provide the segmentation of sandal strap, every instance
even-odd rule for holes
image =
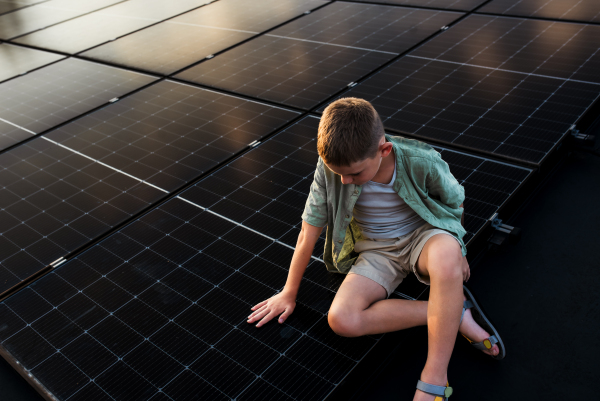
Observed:
[[[465,302],[464,300],[463,307],[461,317],[459,324],[459,326],[462,322],[466,309],[469,309],[474,307],[473,301],[467,300]]]
[[[481,342],[474,343],[476,342],[471,342],[472,346],[479,350],[487,350],[491,349],[494,344],[498,343],[498,342],[497,338],[493,335]]]
[[[453,391],[451,386],[440,386],[431,384],[418,380],[416,388],[419,390],[431,395],[442,397],[444,399],[449,398]]]

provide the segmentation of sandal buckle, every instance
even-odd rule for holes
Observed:
[[[444,396],[445,398],[449,398],[452,394],[453,392],[453,388],[449,386],[447,386],[444,391]]]
[[[483,340],[483,344],[488,350],[492,348],[492,345],[489,339],[490,338]]]

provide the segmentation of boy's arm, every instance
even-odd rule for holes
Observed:
[[[303,221],[301,231],[299,235],[295,251],[293,255],[286,283],[282,291],[267,300],[263,301],[252,308],[253,312],[248,319],[248,323],[252,323],[260,320],[256,326],[260,327],[279,314],[279,323],[283,323],[286,319],[293,311],[295,307],[297,295],[303,275],[311,257],[315,245],[319,237],[323,227],[315,227]]]

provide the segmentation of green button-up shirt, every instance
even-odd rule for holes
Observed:
[[[466,233],[461,223],[463,209],[459,207],[464,201],[464,189],[450,172],[448,165],[432,147],[422,142],[397,136],[386,135],[386,140],[392,143],[396,161],[396,178],[392,186],[400,197],[424,220],[434,226],[448,231],[455,236],[461,245],[463,257],[467,254],[462,238]],[[303,214],[302,219],[309,224],[318,227],[327,226],[324,260],[329,271],[347,273],[354,263],[359,254],[354,251],[355,242],[363,238],[360,229],[353,218],[353,208],[363,187],[353,184],[342,184],[340,175],[333,173],[324,163],[320,157]]]

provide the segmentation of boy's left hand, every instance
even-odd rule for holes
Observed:
[[[466,282],[467,282],[470,277],[470,268],[466,257],[463,257],[462,262],[463,281]]]

